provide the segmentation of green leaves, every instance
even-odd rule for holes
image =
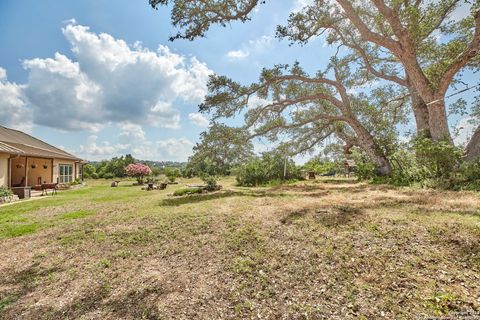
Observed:
[[[249,20],[249,15],[258,4],[264,3],[264,1],[254,0],[216,0],[200,1],[178,0],[149,0],[149,4],[157,10],[160,6],[166,6],[173,3],[171,15],[171,24],[181,30],[177,34],[170,37],[171,41],[178,39],[186,39],[191,41],[199,37],[204,37],[207,30],[213,25],[218,24],[224,27],[228,22],[238,20],[244,22]]]
[[[241,128],[232,128],[222,124],[214,124],[209,130],[201,134],[201,141],[194,146],[193,150],[193,154],[189,159],[187,167],[192,168],[195,175],[209,175],[213,176],[220,175],[229,175],[232,167],[241,163],[253,156],[253,145],[248,139],[248,133]]]

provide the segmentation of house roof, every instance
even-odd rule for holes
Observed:
[[[20,131],[0,126],[0,152],[25,156],[30,156],[52,158],[57,158],[81,161],[81,159],[71,154],[53,146],[32,136]]]

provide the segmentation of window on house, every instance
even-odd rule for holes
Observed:
[[[59,167],[59,183],[69,183],[73,181],[73,165],[60,164]]]

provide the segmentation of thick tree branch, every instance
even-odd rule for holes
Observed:
[[[390,38],[374,32],[364,23],[349,0],[337,0],[337,1],[343,9],[348,18],[355,26],[366,41],[370,41],[386,48],[390,50],[393,54],[399,55],[401,50],[400,44],[396,41]]]
[[[295,123],[287,124],[280,124],[263,129],[256,132],[248,137],[248,140],[265,135],[269,133],[274,130],[280,129],[287,130],[299,128],[322,119],[327,119],[325,120],[329,121],[316,131],[321,131],[327,128],[335,121],[344,121],[343,117],[338,117],[332,116],[325,114],[319,114],[313,118]]]
[[[310,143],[306,146],[299,149],[295,150],[295,152],[291,152],[290,155],[291,156],[297,155],[305,152],[312,149],[316,145],[320,142],[324,140],[335,132],[334,128],[323,135],[322,135],[314,139],[314,141]]]
[[[379,11],[386,19],[395,35],[400,41],[401,44],[406,38],[407,34],[406,30],[399,19],[397,13],[385,4],[384,0],[372,0],[372,1]]]
[[[320,100],[326,100],[337,106],[340,110],[344,110],[344,106],[342,102],[334,97],[326,94],[320,93],[310,95],[306,95],[296,99],[286,99],[269,104],[262,107],[258,110],[256,110],[255,115],[247,121],[250,123],[250,126],[257,122],[259,118],[267,112],[271,112],[280,113],[284,111],[287,107],[293,105],[306,102]],[[273,110],[273,108],[278,108],[276,107],[281,107],[277,110]]]
[[[474,13],[475,28],[474,35],[470,43],[465,51],[456,58],[449,68],[444,74],[439,84],[437,93],[437,97],[443,97],[457,72],[463,68],[469,61],[480,53],[480,9]]]

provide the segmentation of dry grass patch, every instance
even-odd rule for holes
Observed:
[[[97,185],[76,191],[60,193],[58,197],[40,200],[35,204],[18,204],[0,209],[1,252],[0,261],[0,318],[73,319],[308,319],[409,318],[447,314],[452,311],[480,309],[480,223],[478,193],[437,192],[366,185],[348,180],[319,180],[269,188],[238,188],[231,179],[222,182],[224,189],[214,193],[181,197],[167,196],[174,190],[147,192],[121,183],[119,188]],[[37,228],[28,233],[7,234],[8,227],[37,224]]]

